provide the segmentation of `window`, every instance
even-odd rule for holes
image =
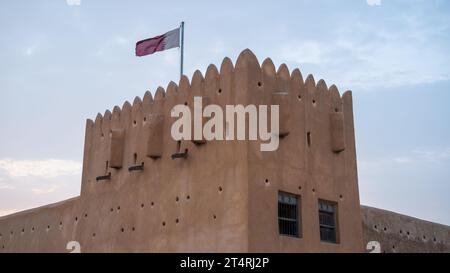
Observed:
[[[337,210],[337,204],[329,201],[319,200],[319,215],[320,233],[320,237],[321,241],[326,242],[333,243],[337,243],[337,216],[336,218]]]
[[[299,199],[297,196],[287,193],[279,192],[278,197],[278,214],[279,234],[289,236],[296,237],[300,237],[299,228]]]

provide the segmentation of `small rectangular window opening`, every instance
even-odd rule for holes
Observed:
[[[337,204],[333,202],[323,200],[319,200],[319,214],[320,234],[320,238],[322,242],[334,243],[338,243],[337,228]]]
[[[296,237],[300,237],[299,226],[299,198],[298,196],[282,192],[279,192],[278,197],[278,214],[279,234],[282,235]]]

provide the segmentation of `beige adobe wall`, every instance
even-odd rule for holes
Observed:
[[[20,212],[0,218],[0,252],[33,252],[37,251],[48,252],[67,252],[66,247],[67,242],[76,237],[77,229],[77,223],[73,217],[76,213],[79,202],[79,197],[77,197],[53,204],[33,209]]]
[[[248,146],[249,186],[249,250],[253,252],[267,251],[272,252],[359,252],[363,251],[359,196],[357,176],[352,101],[351,91],[347,91],[341,97],[335,85],[328,87],[323,79],[316,84],[312,75],[307,76],[305,83],[301,73],[297,68],[290,73],[286,65],[282,64],[277,71],[271,59],[266,59],[260,67],[257,58],[250,52],[242,52],[248,60],[248,104],[277,104],[273,94],[277,92],[287,93],[287,99],[281,101],[280,108],[282,128],[289,134],[280,139],[279,149],[274,152],[260,152],[260,142],[250,142]],[[278,212],[277,201],[279,190],[300,196],[301,204],[301,239],[279,235],[277,216]],[[318,203],[319,199],[336,202],[338,207],[338,244],[320,243]],[[343,115],[344,151],[341,146],[338,153],[333,151],[333,131],[330,122],[331,117]],[[307,144],[307,132],[310,132],[310,145]]]
[[[376,208],[365,206],[361,206],[361,213],[363,222],[364,240],[365,244],[371,241],[376,241],[380,243],[380,251],[388,253],[399,252],[399,253],[428,252],[443,252],[450,253],[450,227],[445,225],[433,223],[408,216]]]
[[[328,89],[322,80],[316,85],[311,75],[303,84],[301,73],[295,69],[291,76],[284,65],[277,74],[270,61],[265,61],[261,68],[252,52],[245,49],[239,56],[234,67],[230,59],[225,58],[219,70],[213,65],[209,66],[204,76],[197,70],[190,81],[184,75],[177,85],[171,81],[166,89],[158,88],[154,97],[147,91],[142,100],[137,96],[132,104],[125,102],[121,108],[117,106],[92,120],[87,120],[86,127],[81,194],[79,198],[21,213],[0,218],[0,244],[5,246],[0,252],[67,252],[66,245],[68,241],[79,241],[82,252],[190,252],[221,251],[225,252],[268,251],[362,251],[362,236],[356,170],[351,93],[347,92],[341,97],[334,85]],[[259,141],[210,141],[200,146],[188,141],[181,142],[181,150],[188,149],[188,158],[171,159],[171,155],[177,152],[177,144],[170,135],[170,128],[174,119],[169,116],[173,105],[186,103],[192,107],[193,96],[202,96],[223,107],[227,104],[270,103],[273,90],[289,92],[289,115],[281,105],[283,127],[290,129],[289,135],[282,139],[278,152],[260,152]],[[302,195],[303,239],[292,239],[278,236],[276,209],[278,189]],[[317,203],[318,197],[338,202],[340,244],[335,245],[319,243]],[[338,153],[331,151],[331,134],[345,134],[345,150]],[[120,129],[125,131],[123,150],[114,149],[111,156],[111,136]],[[345,127],[330,132],[330,112],[342,113]],[[163,115],[163,128],[156,136],[161,136],[161,144],[157,145],[152,124],[156,115]],[[310,148],[305,147],[305,130],[311,131],[312,143]],[[143,171],[129,171],[128,167],[144,163]],[[111,179],[97,182],[95,178],[111,173]],[[156,159],[147,156],[151,149],[151,154],[160,153],[161,157]],[[338,141],[332,145],[338,150],[342,144]],[[119,169],[113,168],[118,164],[123,166]]]

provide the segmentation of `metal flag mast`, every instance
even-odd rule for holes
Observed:
[[[180,31],[180,65],[180,80],[183,74],[183,60],[184,42],[184,21],[181,22]]]

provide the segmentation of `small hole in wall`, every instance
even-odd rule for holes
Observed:
[[[151,206],[153,207],[154,206],[154,202],[151,202]]]
[[[135,231],[135,227],[132,227],[132,231],[134,232]]]
[[[218,92],[219,94],[222,93],[222,89],[218,89]]]
[[[145,123],[147,119],[146,118],[145,116],[143,119],[143,120]]]
[[[84,213],[84,217],[87,218],[88,216],[87,212],[85,215]]]
[[[187,106],[189,104],[186,102],[184,102],[184,105]]]
[[[137,162],[137,153],[134,153],[133,156],[134,164],[138,163]]]
[[[14,233],[14,231],[11,231],[10,234],[13,235]]]
[[[33,233],[35,230],[35,228],[33,226],[31,230]]]
[[[62,220],[59,224],[60,227],[62,227],[63,223],[62,224]]]
[[[190,195],[187,195],[186,198],[188,201],[190,199]]]
[[[312,100],[313,107],[314,106],[316,105],[316,100]]]
[[[298,95],[297,98],[300,102],[302,98],[301,95]]]
[[[265,179],[265,184],[269,184],[269,180],[267,179]]]
[[[376,225],[374,225],[374,229],[377,230],[378,228],[378,226]]]
[[[217,219],[217,217],[214,213],[213,218],[213,219]]]
[[[50,229],[50,225],[47,226],[47,231],[51,230]]]
[[[302,190],[302,187],[300,186],[299,185],[298,190]]]
[[[410,233],[411,232],[407,231],[407,235],[410,235]]]
[[[178,224],[179,223],[179,219],[177,218],[176,217],[175,223]]]
[[[94,233],[93,232],[92,237],[96,237],[96,233]]]
[[[21,231],[22,235],[25,231],[25,230],[24,227]]]
[[[142,203],[141,206],[141,208],[144,208],[144,203]]]
[[[110,212],[113,212],[115,210],[112,208],[111,207]]]
[[[315,189],[314,187],[312,190],[312,191],[314,194],[316,190]]]
[[[260,81],[257,83],[258,87],[261,87],[262,85],[262,83]]]
[[[435,238],[433,238],[433,241],[436,242],[438,240]]]
[[[386,231],[387,231],[387,228],[385,226],[383,230]]]
[[[177,196],[175,200],[176,200],[177,203],[179,201],[179,197]]]
[[[77,222],[78,221],[78,217],[75,217],[75,221]]]
[[[393,244],[392,249],[395,249],[395,245],[394,246]]]
[[[339,112],[338,109],[338,108],[333,109],[336,111],[334,112]]]
[[[101,138],[105,137],[104,136],[104,133],[101,133]]]
[[[307,144],[309,148],[311,145],[311,132],[307,132]]]
[[[124,228],[122,226],[121,230],[122,234],[124,232]]]
[[[121,207],[119,205],[117,208],[118,213],[119,212]]]
[[[398,231],[401,233],[399,234],[403,234],[403,231],[402,230]]]
[[[162,222],[162,225],[165,226],[167,224],[164,222]]]
[[[135,121],[134,119],[133,124],[136,125],[137,123],[136,119]]]
[[[106,161],[105,168],[106,171],[108,171],[109,165],[109,161]]]
[[[423,239],[426,240],[426,236],[424,234]]]
[[[343,195],[341,195],[343,194],[339,195],[339,197],[342,201],[343,198]]]
[[[220,193],[224,190],[223,189],[220,185],[218,188],[218,189]]]

